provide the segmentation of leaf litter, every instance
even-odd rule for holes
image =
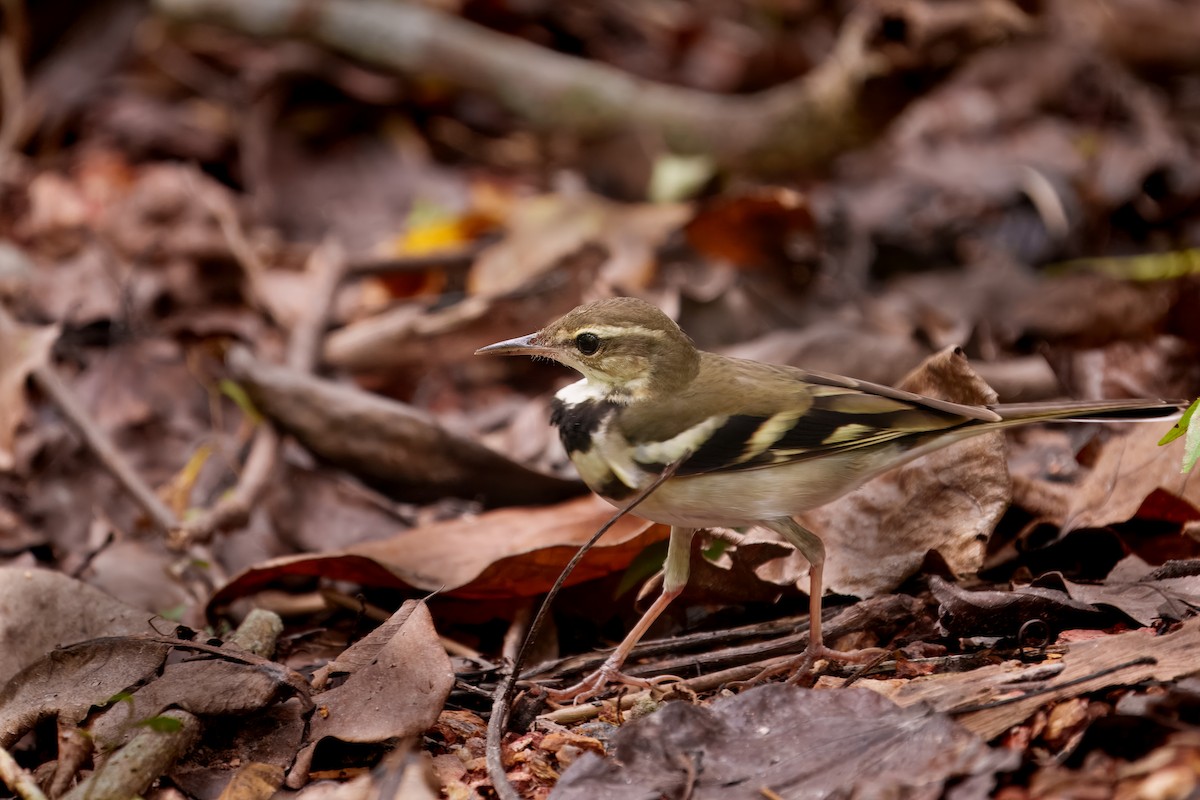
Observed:
[[[656,301],[709,349],[895,383],[924,360],[913,388],[971,402],[1112,396],[1190,398],[1200,393],[1194,275],[1144,280],[1103,269],[1102,259],[1190,245],[1198,183],[1184,103],[1195,55],[1167,45],[1183,11],[1163,4],[1048,5],[1029,11],[901,3],[884,10],[724,7],[713,20],[602,3],[586,11],[465,8],[460,19],[612,63],[652,80],[751,95],[821,67],[831,45],[880,84],[856,102],[888,125],[845,135],[819,171],[763,178],[759,163],[707,159],[696,201],[645,202],[652,173],[678,159],[652,134],[603,138],[530,127],[484,90],[383,72],[306,41],[260,41],[234,29],[165,22],[178,9],[161,0],[150,10],[116,2],[79,19],[48,20],[35,3],[6,5],[2,47],[20,33],[31,103],[6,95],[0,145],[0,296],[16,323],[0,331],[0,742],[56,796],[365,795],[395,786],[403,797],[491,797],[483,740],[490,699],[537,600],[611,509],[583,494],[545,423],[547,396],[571,377],[542,365],[473,360],[477,346],[528,332],[591,297],[634,292]],[[863,675],[827,664],[809,689],[776,685],[730,690],[804,641],[803,563],[756,531],[718,531],[697,542],[694,586],[630,662],[631,673],[683,677],[666,704],[655,692],[541,714],[533,696],[520,700],[500,760],[524,796],[739,796],[1051,796],[1077,785],[1100,795],[1185,796],[1194,789],[1198,499],[1177,445],[1158,448],[1159,430],[1113,424],[1097,428],[1055,426],[961,445],[910,464],[809,516],[830,547],[828,582],[846,598],[830,607],[830,641],[881,644],[891,655]],[[570,680],[627,631],[664,530],[627,517],[582,564],[538,644],[537,681]],[[248,608],[277,609],[273,658],[238,649]],[[340,286],[325,286],[312,266],[313,243],[329,237],[348,248]],[[233,492],[251,500],[233,528],[185,533]],[[410,247],[429,208],[453,232],[453,252]],[[57,375],[94,429],[81,432],[37,373]],[[260,490],[241,486],[261,440],[272,455]],[[1165,46],[1147,56],[1126,33],[1157,29]],[[109,441],[134,474],[121,480],[95,443]],[[307,339],[323,354],[318,375],[291,350]],[[736,119],[721,134],[744,136],[754,121]]]

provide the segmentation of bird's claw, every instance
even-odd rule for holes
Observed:
[[[547,689],[548,699],[552,702],[562,704],[577,704],[589,701],[603,693],[613,684],[635,687],[639,689],[654,689],[665,683],[680,682],[680,678],[668,675],[647,679],[631,676],[621,672],[617,664],[605,662],[602,666],[576,684],[562,689]]]

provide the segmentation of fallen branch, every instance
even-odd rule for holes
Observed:
[[[380,68],[403,74],[434,75],[454,84],[488,94],[534,126],[590,136],[637,128],[656,137],[672,152],[708,155],[720,163],[774,171],[812,168],[868,138],[874,127],[860,112],[862,91],[868,80],[891,72],[896,64],[869,47],[878,32],[879,12],[863,8],[849,14],[828,57],[804,76],[750,96],[720,95],[641,79],[610,66],[563,55],[418,4],[375,0],[255,0],[154,0],[156,10],[177,20],[215,22],[258,37],[299,36]],[[1028,18],[1005,0],[967,6],[975,11],[959,13],[959,25],[1008,33],[1025,28]],[[912,2],[917,15],[936,16],[942,4]]]
[[[157,778],[167,772],[198,740],[201,730],[200,721],[193,715],[180,709],[169,709],[157,717],[162,723],[157,730],[152,727],[142,731],[108,760],[99,769],[64,796],[64,800],[118,800],[142,795]]]

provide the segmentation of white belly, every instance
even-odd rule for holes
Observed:
[[[632,513],[656,522],[684,527],[744,527],[766,520],[793,516],[824,504],[855,488],[878,472],[873,467],[880,454],[860,451],[824,458],[819,461],[802,461],[774,467],[672,478],[652,492]],[[622,501],[608,501],[615,506],[621,507],[629,498]],[[653,476],[648,476],[637,485],[645,486]]]

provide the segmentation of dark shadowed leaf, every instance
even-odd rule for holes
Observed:
[[[980,590],[967,591],[936,576],[931,576],[929,585],[940,605],[939,618],[942,627],[950,633],[961,636],[987,636],[1016,635],[1024,624],[1031,620],[1041,620],[1054,631],[1078,627],[1100,627],[1111,621],[1110,617],[1086,602],[1073,599],[1064,591],[1034,586],[1018,587],[1011,591]]]
[[[557,800],[626,800],[684,796],[729,800],[777,795],[797,800],[852,796],[875,797],[884,791],[920,790],[937,794],[946,781],[1010,769],[1018,762],[1018,754],[994,750],[946,716],[918,707],[902,708],[870,691],[852,688],[835,693],[771,684],[718,700],[706,708],[671,702],[651,716],[624,727],[614,741],[610,762],[587,754],[566,771],[551,796]]]

